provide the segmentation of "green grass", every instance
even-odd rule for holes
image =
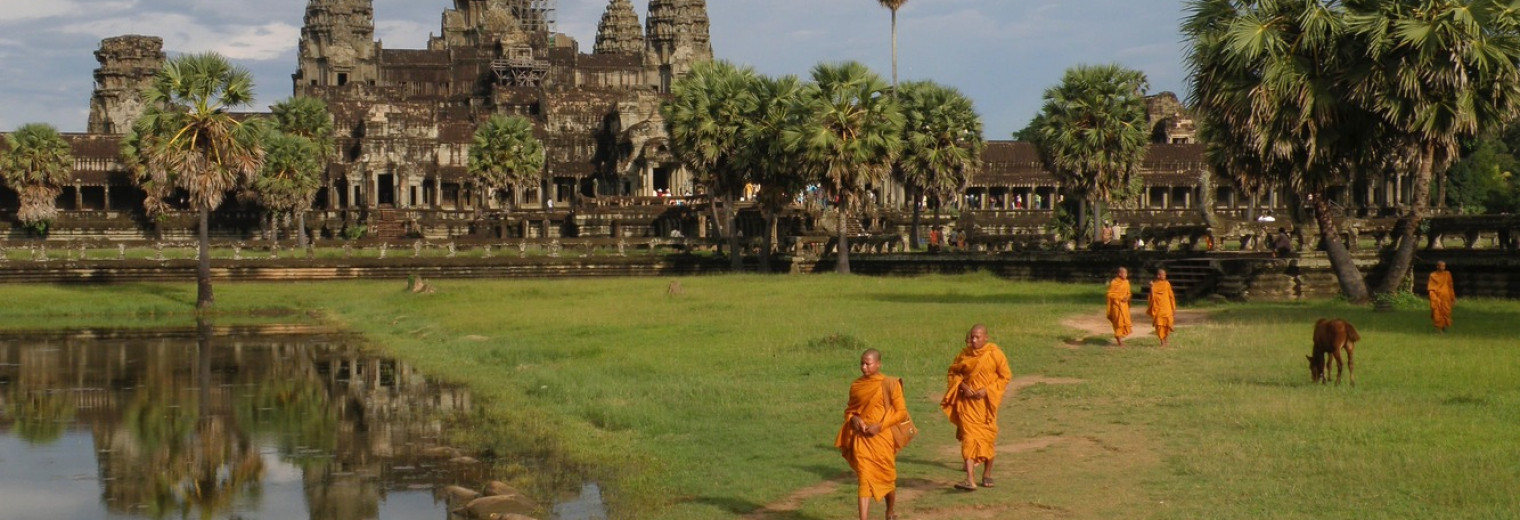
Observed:
[[[681,278],[684,294],[667,297],[665,278],[535,281],[436,281],[437,294],[407,295],[401,281],[217,285],[219,321],[286,310],[360,331],[381,349],[433,374],[468,385],[486,407],[468,441],[490,454],[535,453],[543,465],[502,465],[510,477],[538,489],[564,489],[583,477],[603,481],[618,518],[721,519],[739,516],[849,471],[831,445],[861,348],[882,349],[885,373],[904,377],[921,438],[900,456],[905,513],[940,518],[1072,517],[1079,518],[1503,518],[1520,510],[1520,444],[1513,441],[1514,425],[1520,424],[1520,374],[1511,322],[1520,312],[1516,302],[1463,301],[1450,334],[1433,334],[1421,309],[1378,313],[1333,302],[1212,306],[1208,324],[1183,323],[1171,349],[1157,349],[1153,338],[1135,337],[1132,349],[1113,349],[1060,324],[1066,317],[1101,313],[1102,286],[1013,283],[984,275],[903,279],[822,275],[801,277],[734,276]],[[1000,487],[967,495],[948,492],[958,463],[953,431],[935,406],[945,370],[971,323],[989,324],[993,340],[1007,350],[1016,377],[1072,378],[1080,383],[1034,385],[1009,398],[1001,418]],[[0,327],[96,326],[191,322],[191,284],[137,284],[114,286],[0,286]],[[1344,316],[1361,329],[1356,388],[1310,385],[1305,360],[1314,318]],[[843,518],[853,514],[854,481],[847,477],[780,518]]]

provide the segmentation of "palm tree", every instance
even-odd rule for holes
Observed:
[[[898,56],[897,33],[897,16],[899,10],[908,0],[877,0],[882,7],[888,8],[891,12],[892,38],[892,85],[894,92],[898,86]]]
[[[321,188],[325,162],[322,148],[309,138],[277,130],[270,130],[261,140],[265,155],[263,166],[258,174],[251,181],[249,187],[260,204],[275,214],[295,215],[298,221],[298,246],[306,248],[304,214],[310,208],[317,190]]]
[[[232,116],[227,109],[249,105],[254,98],[251,73],[215,53],[178,56],[169,60],[143,93],[147,108],[134,124],[133,135],[124,143],[123,152],[143,183],[160,190],[170,186],[186,190],[190,206],[199,213],[199,257],[197,273],[197,309],[209,309],[214,302],[210,277],[209,214],[223,203],[227,193],[258,172],[263,163],[263,152],[258,143],[258,133]]]
[[[469,169],[481,194],[481,207],[484,207],[486,196],[504,187],[512,187],[515,193],[521,193],[521,187],[537,180],[541,177],[546,161],[545,150],[542,142],[535,137],[533,123],[525,118],[517,116],[492,115],[488,120],[477,128],[473,136],[469,156]]]
[[[970,178],[981,166],[981,153],[984,146],[982,122],[971,101],[956,89],[926,81],[906,83],[895,93],[905,119],[901,153],[898,159],[898,168],[906,185],[917,189],[912,201],[913,211],[909,242],[917,248],[923,197],[926,191],[933,193],[941,204],[952,194],[963,191]]]
[[[1080,65],[1067,70],[1060,84],[1047,90],[1044,95],[1044,105],[1034,124],[1035,144],[1048,168],[1056,175],[1065,189],[1081,200],[1078,207],[1078,227],[1085,230],[1085,206],[1092,205],[1094,236],[1098,228],[1100,204],[1109,201],[1112,191],[1126,184],[1142,162],[1149,142],[1144,95],[1149,83],[1143,73],[1116,65]]]
[[[311,195],[307,196],[303,205],[290,209],[296,214],[298,232],[298,246],[304,248],[307,243],[307,231],[305,221],[305,214],[311,207],[316,192],[325,180],[328,165],[335,156],[334,141],[334,123],[326,102],[318,98],[303,96],[295,96],[270,107],[277,127],[283,133],[304,138],[316,145],[318,165],[317,174],[317,186],[311,189]]]
[[[686,75],[672,85],[670,98],[662,107],[672,150],[678,159],[694,172],[706,189],[715,221],[719,223],[720,232],[727,235],[732,269],[737,270],[743,266],[735,220],[737,201],[748,179],[738,159],[747,145],[740,135],[746,121],[756,110],[758,99],[753,85],[758,79],[753,69],[720,60],[699,63]]]
[[[51,125],[39,123],[25,124],[4,138],[8,148],[0,153],[0,174],[8,186],[18,193],[20,201],[17,217],[23,225],[35,231],[42,236],[46,236],[51,221],[57,217],[56,200],[69,178],[73,165],[70,146]]]
[[[817,86],[807,110],[813,114],[811,121],[802,127],[784,133],[788,146],[801,150],[807,163],[821,174],[826,192],[837,199],[838,222],[837,271],[842,274],[849,274],[848,218],[851,207],[870,187],[886,178],[901,147],[903,116],[897,104],[888,93],[888,87],[879,76],[857,61],[838,64],[820,64],[813,69],[812,76]]]
[[[738,158],[740,165],[760,188],[756,196],[767,223],[767,231],[764,236],[760,258],[762,272],[770,272],[770,258],[774,251],[779,215],[817,176],[809,170],[798,149],[787,146],[784,136],[787,131],[797,131],[809,118],[803,100],[810,96],[814,86],[792,75],[778,78],[761,77],[753,84],[757,98],[757,105],[752,117],[747,118],[742,129],[741,137],[747,144]]]
[[[1414,167],[1411,204],[1401,212],[1396,251],[1375,293],[1395,293],[1410,270],[1416,248],[1416,231],[1429,210],[1432,179],[1460,155],[1460,140],[1477,137],[1520,115],[1520,12],[1512,2],[1492,0],[1424,0],[1348,4],[1348,26],[1367,48],[1371,64],[1357,100],[1382,117]]]

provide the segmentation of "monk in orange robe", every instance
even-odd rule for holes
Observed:
[[[1167,278],[1165,269],[1157,271],[1156,278],[1151,284],[1147,312],[1152,319],[1153,326],[1162,347],[1168,346],[1168,337],[1175,329],[1176,298],[1171,285]]]
[[[1107,302],[1107,317],[1112,325],[1118,346],[1124,346],[1123,338],[1132,333],[1132,324],[1129,304],[1132,297],[1131,287],[1128,280],[1127,269],[1122,267],[1117,270],[1117,275],[1109,284],[1106,296]]]
[[[887,425],[899,424],[908,418],[900,380],[888,378],[880,373],[880,352],[870,348],[862,354],[860,364],[862,376],[853,382],[850,388],[844,423],[836,437],[835,444],[856,474],[859,482],[858,503],[859,519],[866,520],[872,499],[884,500],[888,519],[895,518],[896,489],[895,446],[892,431]]]
[[[1451,325],[1451,315],[1456,299],[1453,279],[1444,261],[1438,261],[1436,269],[1429,275],[1427,286],[1433,324],[1440,331],[1444,333]]]
[[[968,332],[965,348],[957,355],[948,370],[947,390],[941,402],[943,411],[957,428],[957,438],[961,443],[966,480],[954,487],[965,490],[975,490],[974,467],[978,464],[984,465],[981,487],[994,486],[992,475],[996,439],[998,432],[997,414],[1007,386],[1011,380],[1011,372],[1005,353],[996,345],[989,342],[986,326],[977,324]]]

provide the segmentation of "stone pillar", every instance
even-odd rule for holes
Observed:
[[[82,189],[82,185],[76,182],[74,186],[75,191],[74,194],[74,210],[78,211],[84,209],[83,204]]]
[[[1167,187],[1163,190],[1162,197],[1162,209],[1171,209],[1171,187]]]
[[[103,205],[105,211],[111,211],[110,185],[106,184],[104,187],[104,207]]]

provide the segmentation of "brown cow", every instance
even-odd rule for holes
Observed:
[[[1361,338],[1354,326],[1345,320],[1337,319],[1321,319],[1317,321],[1314,329],[1312,354],[1308,356],[1312,381],[1328,385],[1328,365],[1331,358],[1335,361],[1337,370],[1336,385],[1340,383],[1342,369],[1349,374],[1350,385],[1354,387],[1354,345]],[[1341,350],[1345,350],[1345,359],[1343,364],[1341,354]]]

